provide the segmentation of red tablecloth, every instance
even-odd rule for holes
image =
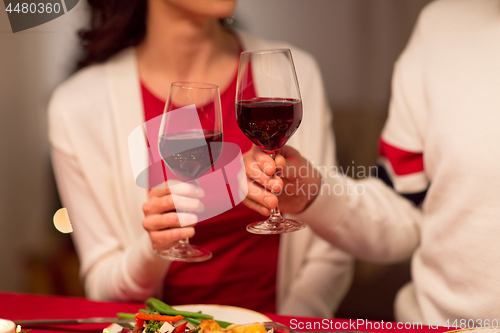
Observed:
[[[144,307],[143,303],[113,302],[100,302],[92,301],[82,298],[76,298],[13,293],[0,292],[0,318],[14,321],[18,320],[39,319],[68,319],[98,317],[115,317],[117,312],[125,312],[134,313]],[[382,332],[429,333],[439,333],[453,330],[448,328],[441,327],[415,326],[404,328],[397,327],[397,323],[367,322],[360,319],[347,320],[343,319],[329,319],[283,316],[272,314],[265,314],[274,321],[279,322],[297,331],[349,331]],[[34,328],[31,333],[56,332],[101,332],[108,324],[84,324],[79,325],[71,325]]]

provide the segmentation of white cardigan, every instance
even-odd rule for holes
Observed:
[[[128,152],[128,137],[132,130],[145,121],[138,73],[134,49],[127,49],[103,64],[93,65],[78,72],[56,89],[52,97],[49,109],[49,131],[54,169],[62,202],[69,212],[74,229],[72,236],[79,256],[87,296],[96,299],[131,300],[142,301],[151,295],[160,295],[164,276],[171,262],[160,258],[154,254],[149,236],[142,226],[143,215],[142,206],[147,198],[147,191],[135,184]],[[352,259],[313,234],[310,228],[282,236],[280,242],[279,263],[277,283],[277,308],[279,313],[310,316],[329,317],[333,315],[350,285],[352,277]],[[331,128],[331,113],[327,103],[319,70],[315,61],[309,54],[288,44],[270,42],[237,31],[244,50],[257,49],[291,48],[303,97],[304,117],[302,124],[290,142],[308,158],[320,165],[334,165],[334,143]]]

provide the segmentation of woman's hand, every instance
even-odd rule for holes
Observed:
[[[192,184],[177,182],[173,184],[169,181],[170,186],[166,183],[166,189],[152,189],[149,193],[148,199],[142,206],[145,217],[143,221],[143,226],[150,235],[154,251],[161,252],[175,245],[178,240],[193,237],[196,232],[192,226],[180,228],[181,226],[192,225],[197,222],[197,215],[187,212],[199,212],[203,211],[203,205],[199,199],[205,195],[202,189]],[[178,210],[184,212],[178,213],[176,210],[176,205]]]
[[[321,177],[318,171],[296,150],[288,146],[284,146],[274,160],[254,145],[243,157],[244,159],[247,176],[248,194],[243,202],[250,208],[255,210],[264,215],[269,215],[271,209],[275,208],[279,204],[280,211],[284,213],[299,213],[309,206],[319,192],[321,184]],[[272,191],[278,195],[273,194]]]

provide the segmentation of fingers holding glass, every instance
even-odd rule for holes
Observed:
[[[195,229],[192,227],[188,227],[184,228],[180,228],[166,229],[154,231],[149,233],[153,248],[156,254],[160,254],[176,245],[180,240],[193,237],[195,234]]]

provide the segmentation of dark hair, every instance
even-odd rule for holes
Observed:
[[[90,28],[85,30],[81,30],[79,34],[84,53],[77,65],[78,69],[92,64],[104,62],[120,51],[128,47],[136,45],[142,41],[145,35],[146,25],[147,0],[88,0],[88,4],[90,8]]]

